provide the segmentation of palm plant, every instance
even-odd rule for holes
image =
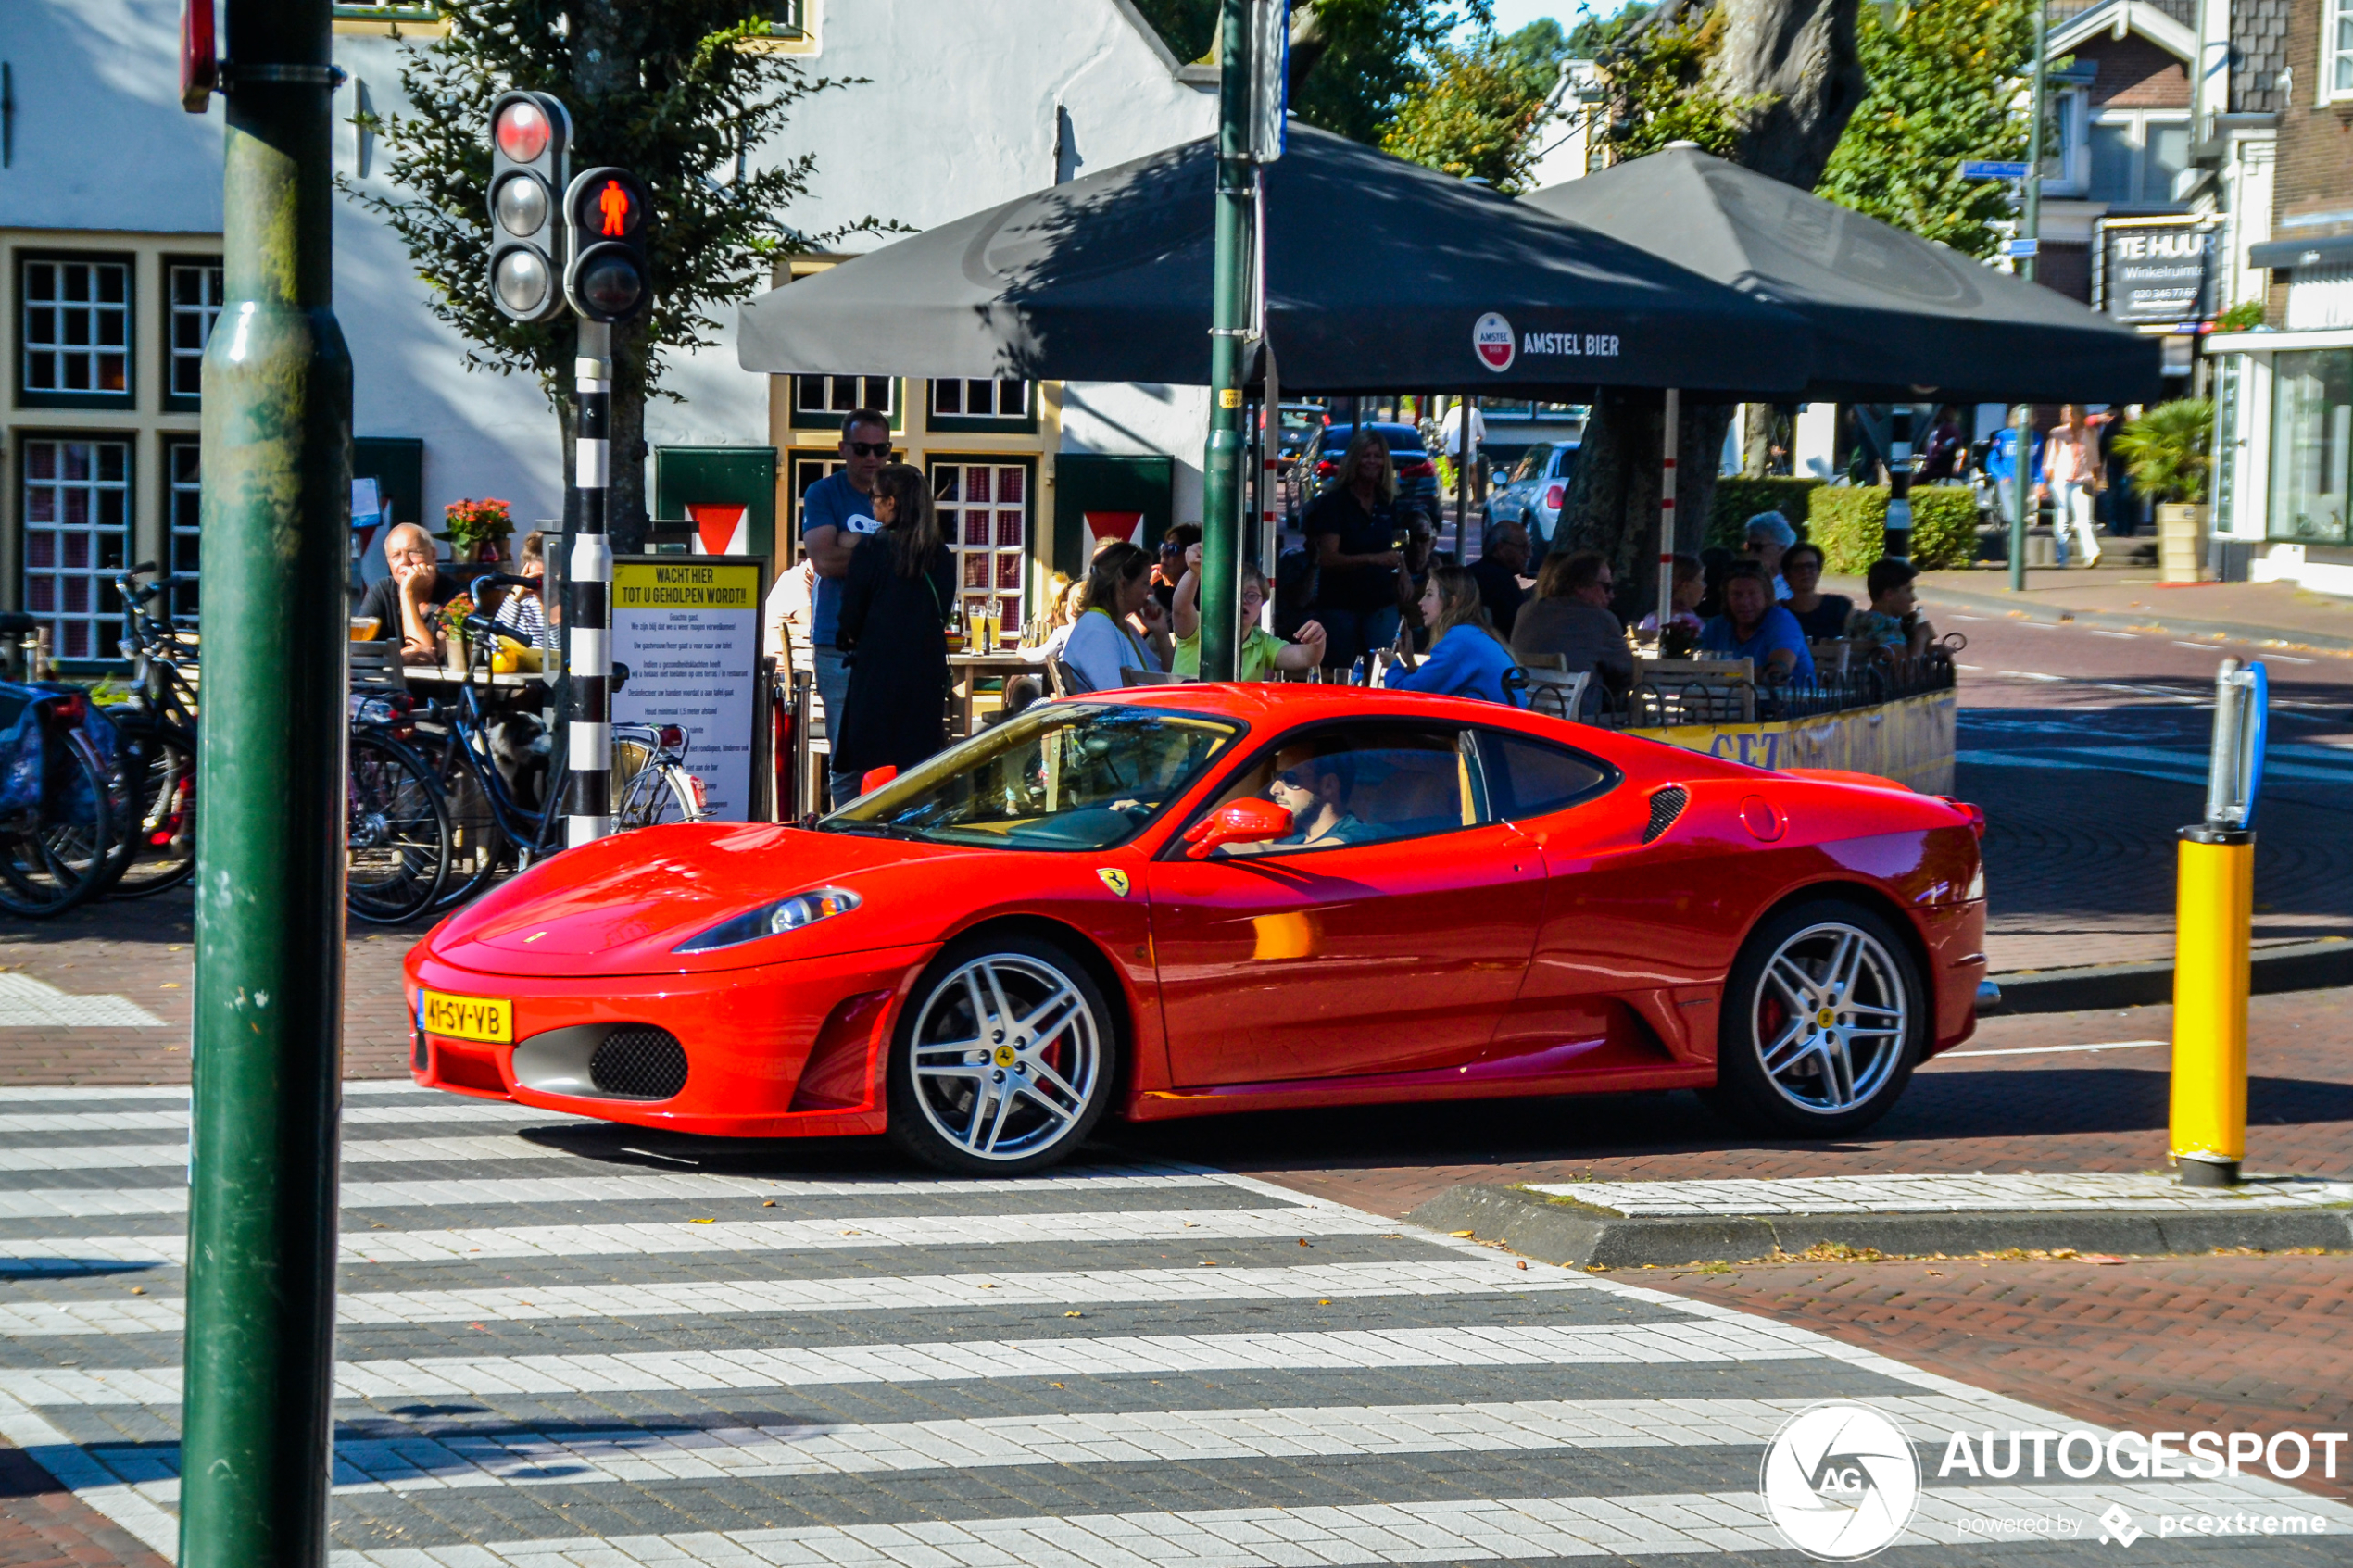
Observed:
[[[2154,405],[2117,433],[2114,449],[2124,458],[2136,488],[2158,502],[2198,504],[2205,499],[2210,465],[2209,445],[2215,412],[2211,400],[2186,399]]]

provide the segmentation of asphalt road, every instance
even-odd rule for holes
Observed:
[[[1793,1413],[1825,1399],[1864,1399],[1901,1423],[1923,1457],[1919,1512],[1883,1562],[1926,1568],[2009,1560],[1983,1533],[2001,1518],[2068,1518],[2075,1532],[2036,1562],[2108,1562],[2093,1521],[2105,1511],[2292,1513],[2353,1531],[2353,1508],[2268,1480],[1977,1482],[1935,1474],[1953,1433],[2080,1424],[1819,1333],[1710,1301],[1535,1264],[1375,1214],[1205,1168],[1130,1162],[1007,1182],[937,1182],[840,1144],[741,1146],[609,1128],[392,1085],[359,1085],[347,1103],[333,1520],[336,1568],[490,1568],[591,1563],[827,1564],[1214,1568],[1609,1557],[1654,1562],[1801,1563],[1771,1526],[1756,1482],[1768,1441]],[[0,1427],[118,1533],[166,1547],[178,1499],[184,1099],[170,1089],[0,1092]],[[2234,1561],[2318,1564],[2332,1543],[2234,1540]],[[2202,1562],[2212,1547],[2147,1540],[2135,1562]]]
[[[2284,653],[2263,647],[1962,613],[1930,605],[1939,633],[1961,633],[1957,791],[1988,811],[1989,952],[1996,971],[2170,958],[2172,942],[2175,829],[2202,819],[2216,668],[2225,656],[2262,659],[2271,678],[2271,734],[2258,822],[2257,941],[2270,944],[2353,934],[2353,657]]]

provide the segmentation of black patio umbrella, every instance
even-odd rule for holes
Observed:
[[[1620,241],[1335,135],[1293,123],[1285,156],[1265,170],[1267,326],[1284,391],[1342,393],[1403,389],[1582,399],[1594,385],[1682,387],[1724,395],[1793,393],[1808,379],[1807,331],[1800,320]],[[1203,138],[968,216],[751,300],[740,312],[738,360],[755,372],[897,372],[958,377],[1203,383],[1208,380],[1214,139]]]
[[[1805,318],[1813,330],[1809,398],[1865,402],[2146,402],[2160,396],[2160,345],[2048,288],[1990,270],[1966,256],[1694,148],[1669,148],[1526,196],[1522,204],[1590,227]]]

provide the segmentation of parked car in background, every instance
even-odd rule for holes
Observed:
[[[1439,488],[1435,463],[1416,426],[1400,423],[1373,423],[1365,427],[1379,433],[1388,446],[1396,475],[1398,500],[1415,502],[1434,519],[1437,515]],[[1327,425],[1317,432],[1299,461],[1305,483],[1299,486],[1291,523],[1295,527],[1306,506],[1338,481],[1341,463],[1357,427],[1352,425]]]
[[[1280,406],[1277,448],[1278,471],[1288,475],[1328,417],[1328,409],[1321,402],[1287,402]]]
[[[1504,521],[1520,521],[1540,555],[1551,545],[1579,446],[1574,442],[1541,443],[1525,450],[1505,479],[1491,492],[1488,505],[1488,526]]]

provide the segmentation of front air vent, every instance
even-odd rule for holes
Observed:
[[[681,1043],[667,1031],[645,1025],[623,1025],[610,1031],[598,1047],[590,1062],[590,1081],[599,1093],[616,1098],[659,1100],[672,1098],[685,1087],[688,1073],[688,1061]]]
[[[1642,839],[1647,845],[1663,835],[1679,817],[1688,803],[1688,792],[1680,785],[1669,785],[1654,793],[1650,798],[1650,817]]]

